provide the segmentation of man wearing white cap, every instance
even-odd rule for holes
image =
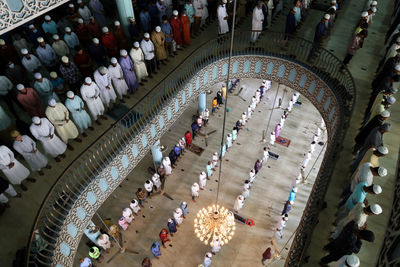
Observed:
[[[175,212],[174,210],[173,216],[177,224],[177,227],[181,226],[179,225],[182,224],[183,220],[183,213],[181,209],[182,208],[176,208]]]
[[[49,99],[53,98],[57,101],[59,102],[60,101],[58,97],[54,92],[52,83],[46,78],[44,77],[39,73],[35,73],[34,76],[35,79],[34,88],[41,98],[43,103],[43,104],[48,103]]]
[[[8,147],[2,145],[0,148],[0,168],[8,180],[12,185],[20,185],[22,190],[26,191],[27,189],[25,185],[22,182],[26,179],[31,182],[35,182],[35,179],[29,177],[30,171],[23,165],[19,161],[15,159],[14,154]]]
[[[94,129],[91,125],[91,120],[88,114],[84,108],[84,103],[80,97],[76,95],[71,91],[68,91],[66,95],[67,95],[67,100],[66,98],[65,104],[66,108],[70,111],[73,120],[78,128],[80,133],[85,137],[88,135],[84,132],[88,128],[93,131]]]
[[[104,15],[104,8],[102,3],[98,0],[90,0],[89,5],[89,6],[93,13],[93,15],[95,19],[101,27],[104,27],[106,24],[106,19]]]
[[[357,203],[353,209],[348,214],[345,218],[338,222],[336,227],[334,231],[331,236],[331,238],[335,239],[339,236],[342,231],[344,226],[350,222],[355,221],[358,226],[359,229],[367,228],[366,222],[367,223],[368,216],[378,215],[382,213],[382,209],[380,205],[378,204],[372,204],[368,206],[367,206],[363,203]]]
[[[44,19],[46,19],[45,20],[42,25],[42,30],[43,28],[44,33],[51,35],[50,36],[58,33],[58,25],[53,21],[49,15],[46,15]]]
[[[211,261],[212,263],[211,257],[212,259],[212,253],[208,252],[205,255],[202,265],[205,267],[207,267],[211,266]]]
[[[107,63],[107,53],[104,47],[97,38],[93,38],[92,40],[92,44],[88,47],[88,52],[91,57],[96,63],[97,65],[101,66],[105,66]]]
[[[78,0],[77,2],[79,6],[78,11],[79,14],[83,20],[85,25],[87,25],[90,21],[90,17],[92,16],[91,12],[88,7],[84,4],[82,0]]]
[[[104,106],[99,96],[100,94],[100,90],[97,85],[93,82],[92,81],[90,77],[86,77],[85,79],[85,83],[81,86],[80,91],[82,97],[86,102],[93,119],[98,125],[100,123],[98,122],[97,121],[99,115],[102,119],[108,119],[103,115],[104,113]]]
[[[123,99],[123,97],[127,95],[128,87],[125,80],[124,79],[123,71],[116,58],[114,57],[112,58],[111,59],[111,63],[108,68],[108,72],[111,78],[114,87],[117,94],[118,94],[119,99],[122,103],[126,103]],[[129,96],[126,97],[129,98]]]
[[[167,58],[167,53],[165,47],[165,38],[164,34],[161,30],[161,26],[157,26],[151,35],[151,39],[153,43],[155,49],[155,53],[158,61],[165,65],[166,64],[165,62]]]
[[[193,0],[194,14],[194,22],[193,33],[196,35],[198,35],[201,21],[204,13],[205,12],[204,8],[204,4],[202,0]],[[225,2],[226,4],[226,1]]]
[[[100,97],[104,105],[109,109],[111,108],[110,102],[111,102],[115,103],[116,97],[116,95],[113,86],[112,87],[111,77],[108,72],[107,68],[103,66],[100,66],[94,73],[94,79],[100,90]]]
[[[347,54],[343,61],[343,65],[347,65],[355,54],[358,49],[360,49],[366,36],[366,31],[363,30],[354,36],[353,37],[352,41],[351,41],[347,51]]]
[[[358,172],[356,173],[352,179],[351,184],[351,192],[353,192],[356,186],[361,182],[366,182],[368,186],[372,184],[373,184],[373,178],[374,176],[385,177],[387,174],[387,169],[383,167],[372,167],[372,164],[369,162],[362,164],[359,168]]]
[[[238,213],[241,208],[243,207],[244,203],[244,197],[242,195],[238,195],[236,199],[234,204],[234,208],[233,208],[236,213]]]
[[[44,117],[45,116],[44,107],[41,100],[39,96],[35,90],[31,88],[27,88],[23,85],[21,84],[16,85],[18,91],[17,98],[19,102],[25,109],[31,117],[36,116]]]
[[[373,119],[373,118],[379,114],[381,114],[384,110],[388,110],[392,104],[393,105],[396,101],[396,98],[393,96],[391,95],[386,98],[387,99],[383,98],[381,101],[381,102],[371,108],[371,112],[369,116],[369,119],[367,115],[368,123]]]
[[[171,174],[172,172],[171,162],[169,158],[170,157],[164,157],[162,161],[162,165],[164,166],[165,172],[165,173],[167,176]]]
[[[48,159],[37,149],[36,144],[28,135],[22,135],[17,131],[15,130],[11,132],[11,136],[14,140],[13,147],[18,153],[22,155],[32,171],[38,171],[39,175],[43,176],[44,174],[41,169],[45,167],[48,169],[52,168],[48,164]]]
[[[75,64],[74,62],[70,61],[68,57],[64,55],[61,59],[62,64],[60,65],[59,69],[62,76],[65,81],[70,87],[71,89],[76,90],[79,86],[79,77],[80,73],[78,68]]]
[[[120,53],[121,57],[120,55],[119,63],[123,71],[125,80],[128,86],[128,90],[131,94],[135,92],[137,90],[138,84],[135,73],[134,72],[134,66],[132,61],[128,55],[127,51],[125,50],[121,50]]]
[[[143,52],[145,58],[145,62],[148,74],[149,74],[149,78],[153,78],[152,73],[153,73],[157,74],[156,69],[156,64],[154,50],[154,45],[150,39],[150,37],[149,33],[144,33],[144,39],[141,41],[140,46]]]
[[[175,40],[177,47],[177,49],[181,49],[181,46],[183,42],[182,37],[183,39],[183,37],[182,33],[183,29],[181,21],[178,16],[178,11],[176,10],[173,11],[173,15],[170,19],[170,24],[172,28],[173,32],[173,39]]]
[[[32,24],[31,23],[28,27],[29,29],[28,36],[30,40],[34,45],[34,46],[38,46],[37,38],[42,37],[44,37],[44,34],[40,31]]]
[[[228,15],[226,9],[226,5],[227,1],[225,0],[223,0],[221,4],[219,5],[217,9],[218,23],[218,34],[221,35],[226,33],[229,32],[228,19]]]
[[[350,254],[352,255],[345,255],[337,261],[334,267],[359,267],[360,265],[360,261],[358,257],[354,254]]]
[[[69,149],[73,150],[72,146],[69,145],[68,142],[69,139],[75,139],[78,143],[83,141],[78,137],[79,133],[77,128],[73,122],[69,117],[69,112],[67,108],[61,103],[57,103],[54,99],[50,99],[48,103],[49,104],[46,110],[46,115],[48,119],[55,127],[57,133],[63,142],[67,144]]]
[[[83,19],[78,17],[77,22],[78,23],[75,27],[75,32],[78,37],[79,41],[80,39],[80,44],[85,47],[86,47],[91,43],[91,39],[89,33],[89,31],[87,25],[85,25]]]
[[[400,37],[397,37],[396,41],[391,46],[387,52],[385,58],[384,62],[386,62],[388,59],[393,57],[397,55],[397,54],[400,50]]]
[[[204,188],[206,185],[207,180],[207,176],[205,172],[203,171],[202,171],[199,176],[199,183],[198,183],[200,187],[201,190],[204,190]]]
[[[114,24],[114,35],[118,45],[119,50],[120,49],[128,49],[128,42],[124,32],[119,21],[115,21]]]
[[[73,32],[72,31],[70,27],[66,27],[65,30],[65,32],[64,39],[67,45],[69,46],[71,54],[74,55],[75,53],[75,47],[80,45],[79,39],[78,39],[77,35]]]
[[[55,66],[56,62],[57,56],[54,50],[50,45],[45,43],[44,39],[41,37],[40,36],[37,40],[39,44],[39,45],[36,50],[36,52],[40,60],[47,68],[51,68]]]
[[[22,49],[21,50],[22,55],[23,53],[22,64],[28,72],[33,73],[39,70],[42,65],[38,58],[34,55],[31,55],[26,48]]]
[[[138,42],[134,42],[133,47],[130,51],[130,53],[129,54],[133,62],[136,76],[139,82],[140,83],[144,81],[147,81],[146,78],[148,75],[147,69],[146,67],[145,58],[141,48],[140,47]]]
[[[101,40],[103,45],[106,49],[107,50],[107,54],[111,57],[116,57],[118,54],[118,44],[116,39],[112,33],[110,33],[108,28],[107,27],[103,27],[102,29],[103,35],[102,33]]]
[[[53,157],[58,162],[60,161],[61,157],[65,157],[64,153],[67,147],[65,143],[60,140],[58,136],[54,134],[54,127],[47,118],[33,117],[31,127],[30,125],[30,130],[32,134],[36,139],[40,141],[46,153]]]
[[[253,10],[252,21],[252,29],[251,40],[254,44],[256,42],[262,30],[264,19],[264,17],[262,9],[263,2],[259,1],[256,6]]]
[[[69,56],[70,53],[69,48],[66,43],[62,40],[60,40],[59,35],[55,34],[53,36],[54,41],[52,45],[52,47],[57,55],[61,58],[61,57],[65,56]]]
[[[324,39],[329,35],[328,22],[330,18],[330,16],[329,14],[325,14],[321,20],[317,25],[315,30],[312,48],[309,53],[308,58],[307,60],[310,61],[313,59],[314,55],[323,39]]]
[[[200,197],[199,196],[199,191],[200,187],[199,187],[198,183],[195,182],[192,186],[191,188],[192,200],[194,202],[196,202],[196,198]]]

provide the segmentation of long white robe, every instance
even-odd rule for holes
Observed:
[[[20,141],[15,141],[14,140],[13,147],[18,153],[22,155],[32,171],[39,171],[48,164],[48,159],[36,148],[36,144],[30,137],[26,135],[22,135],[22,140]]]
[[[17,160],[14,158],[14,154],[8,147],[4,146],[0,146],[0,168],[11,184],[21,184],[21,182],[29,176],[30,172],[30,171]],[[13,162],[14,166],[10,169],[8,165]]]
[[[102,250],[106,250],[109,249],[111,247],[111,243],[108,235],[106,234],[101,234],[97,240],[97,245],[98,245],[104,249]]]
[[[218,240],[217,242],[216,239],[213,243],[212,250],[213,253],[216,253],[220,251],[221,247],[220,241]]]
[[[141,209],[139,205],[137,200],[136,199],[134,203],[131,202],[130,205],[130,207],[135,214],[137,214],[140,210]]]
[[[104,105],[108,107],[111,101],[115,102],[116,99],[116,95],[113,87],[111,82],[111,78],[109,74],[107,72],[105,75],[101,75],[97,69],[94,73],[94,78],[96,83],[100,90],[100,97]]]
[[[30,59],[28,59],[24,56],[22,60],[22,64],[26,69],[28,71],[32,73],[38,68],[42,65],[38,58],[34,55],[30,55]]]
[[[31,123],[30,130],[32,134],[36,139],[40,141],[46,153],[52,155],[50,156],[55,157],[59,155],[64,153],[67,147],[67,145],[63,142],[62,142],[60,138],[54,134],[54,127],[47,118],[41,118],[41,123],[40,125],[32,124]],[[50,138],[50,135],[53,135],[53,138]]]
[[[199,185],[196,183],[194,183],[191,188],[191,190],[192,196],[197,197],[199,196]]]
[[[127,94],[128,88],[128,86],[125,80],[124,81],[123,71],[118,62],[115,67],[112,65],[111,64],[108,68],[108,72],[110,76],[114,87],[116,92],[118,95],[119,99],[123,99],[123,96]]]
[[[251,37],[252,42],[255,42],[258,38],[262,30],[263,23],[264,17],[262,10],[262,8],[259,8],[256,6],[253,11],[252,22],[252,31],[259,31],[257,32],[252,32]]]
[[[139,83],[141,80],[148,76],[147,68],[146,67],[145,62],[145,58],[141,48],[140,47],[137,49],[133,48],[131,49],[129,54],[134,64],[134,70]]]
[[[200,188],[204,188],[206,185],[207,180],[207,176],[205,172],[204,174],[203,171],[199,176],[199,184]]]
[[[63,141],[64,143],[68,143],[68,140],[78,138],[79,132],[73,121],[69,119],[69,112],[67,108],[61,103],[56,103],[56,107],[47,106],[45,113],[50,122],[55,126],[57,133]]]
[[[201,25],[203,25],[204,24],[206,19],[209,17],[208,6],[208,1],[206,0],[202,0],[203,8],[203,12],[201,21]]]
[[[134,218],[132,211],[130,208],[125,208],[123,211],[122,216],[126,219],[127,223],[131,223]]]
[[[243,206],[244,202],[244,200],[243,199],[239,199],[239,197],[237,197],[234,204],[234,210],[238,212]]]
[[[154,52],[154,45],[151,40],[147,40],[147,42],[144,38],[140,43],[140,47],[144,55],[145,60],[149,60],[153,59],[155,55]]]
[[[228,21],[223,19],[226,17],[228,17],[228,16],[225,5],[219,5],[217,10],[218,20],[218,33],[220,34],[224,34],[228,32],[229,32],[229,28]]]
[[[152,177],[152,181],[154,185],[157,189],[159,189],[161,185],[160,177],[156,172]]]
[[[100,94],[100,90],[96,84],[92,82],[90,85],[84,84],[81,86],[80,91],[81,95],[83,99],[86,103],[92,116],[93,120],[97,120],[97,116],[105,114],[104,113],[104,106],[99,96]]]
[[[73,99],[67,98],[65,102],[65,104],[66,108],[70,111],[73,120],[78,128],[80,132],[82,132],[86,129],[91,126],[91,120],[89,115],[84,108],[84,103],[80,97],[76,95],[75,95]]]
[[[204,9],[204,7],[203,0],[193,0],[194,14],[197,17],[203,17]]]
[[[166,173],[166,175],[170,175],[172,173],[172,169],[170,159],[167,157],[165,157],[162,162],[163,167],[164,166]]]
[[[174,211],[173,216],[178,225],[182,224],[183,220],[182,211],[178,212]]]

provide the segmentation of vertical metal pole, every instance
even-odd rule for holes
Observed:
[[[275,95],[274,101],[273,103],[271,112],[269,118],[268,123],[266,128],[267,134],[266,132],[266,136],[268,136],[268,130],[272,116],[274,109],[276,100],[280,87],[280,82],[278,85],[277,91]]]

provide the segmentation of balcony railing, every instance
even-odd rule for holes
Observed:
[[[179,66],[174,69],[139,101],[120,119],[113,124],[110,129],[98,138],[66,168],[49,191],[42,204],[33,225],[27,248],[27,265],[38,266],[46,266],[55,265],[53,261],[53,255],[57,245],[60,230],[73,204],[84,190],[97,176],[136,135],[148,126],[148,122],[156,116],[182,88],[189,79],[195,76],[198,71],[208,65],[221,59],[228,57],[230,42],[230,36],[221,36],[202,44],[185,59]],[[307,58],[313,44],[305,39],[293,37],[286,44],[284,40],[285,34],[273,32],[264,32],[254,47],[249,44],[251,32],[240,32],[235,34],[233,56],[248,56],[255,55],[268,56],[290,60],[299,64],[316,74],[333,90],[340,102],[345,115],[341,122],[345,128],[349,121],[355,99],[355,86],[352,76],[337,57],[325,49],[319,49],[312,62],[308,62]],[[286,264],[294,267],[301,260],[307,241],[310,237],[317,213],[324,197],[332,168],[331,164],[327,166],[323,165],[319,176],[316,181],[292,246]],[[342,133],[335,135],[334,143],[344,137]],[[38,232],[41,238],[39,243],[34,234]],[[325,162],[332,162],[332,153],[326,153],[331,156],[330,160]]]

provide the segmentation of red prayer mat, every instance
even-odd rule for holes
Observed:
[[[279,135],[277,139],[276,137],[276,141],[274,142],[276,142],[282,145],[282,146],[289,147],[289,146],[291,142],[291,140],[280,136]]]

